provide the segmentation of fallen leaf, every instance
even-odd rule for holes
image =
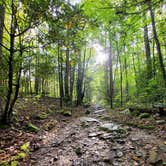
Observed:
[[[133,160],[138,161],[139,161],[139,158],[137,156],[133,156]]]

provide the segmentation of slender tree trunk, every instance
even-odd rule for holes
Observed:
[[[144,39],[145,49],[146,57],[147,71],[147,80],[151,79],[152,77],[152,66],[151,57],[150,46],[148,33],[148,29],[147,24],[145,24],[144,29]]]
[[[0,42],[2,45],[3,37],[3,31],[4,23],[5,9],[4,5],[0,5]],[[0,44],[0,60],[1,62],[2,54],[2,47]]]
[[[126,86],[126,102],[128,102],[130,98],[129,95],[129,89],[128,76],[128,70],[127,63],[127,59],[126,56],[124,62],[125,72]]]
[[[116,44],[117,50],[117,54],[120,67],[120,96],[121,96],[120,98],[121,108],[123,104],[123,89],[122,85],[123,81],[122,69],[122,65],[120,56],[120,52],[118,42]]]
[[[112,61],[113,57],[112,53],[113,55],[112,50],[112,45],[110,41],[110,46],[109,61],[109,74],[110,78],[109,76],[110,80],[109,82],[110,84],[110,91],[109,89],[110,103],[112,109],[113,107],[113,94],[114,90],[113,79],[113,67],[112,66],[113,62]]]
[[[156,75],[156,64],[155,51],[155,43],[153,39],[152,47],[152,51],[153,63],[153,77],[157,76]]]
[[[11,22],[10,29],[10,52],[8,62],[8,90],[6,98],[6,102],[4,112],[4,114],[2,118],[3,123],[8,123],[6,122],[10,119],[8,119],[8,113],[11,100],[11,98],[13,90],[13,68],[14,52],[14,44],[15,38],[16,24],[15,17],[14,4],[13,0],[12,1],[12,6],[11,4],[12,12]]]
[[[39,91],[39,79],[38,76],[39,78],[38,73],[39,60],[37,55],[36,54],[36,59],[35,72],[35,94],[38,95]]]
[[[60,100],[60,106],[62,109],[63,105],[63,99],[64,95],[63,88],[63,81],[62,66],[62,51],[60,51],[60,44],[58,44],[58,70],[59,82],[59,86]]]
[[[163,58],[161,50],[161,47],[157,32],[155,23],[155,19],[154,12],[153,12],[151,0],[147,0],[147,4],[150,12],[152,27],[153,34],[156,45],[157,52],[159,60],[160,67],[164,82],[165,88],[166,86],[166,73],[164,65]]]
[[[65,96],[68,101],[69,99],[69,67],[70,69],[69,65],[70,67],[69,58],[69,50],[67,47],[66,54],[66,62],[65,75]]]
[[[104,67],[105,73],[105,83],[106,89],[105,90],[105,94],[107,97],[108,100],[109,92],[109,67],[107,61],[105,64],[105,69]]]
[[[31,76],[31,60],[29,60],[29,91],[31,95],[32,93],[32,89]]]
[[[15,92],[14,97],[11,103],[8,114],[8,119],[12,118],[11,117],[12,111],[13,113],[13,108],[15,104],[18,97],[20,85],[20,81],[22,68],[22,64],[21,63],[19,70],[17,78],[16,88]]]
[[[81,105],[82,101],[81,102],[82,90],[82,80],[81,76],[82,78],[81,69],[82,68],[81,61],[81,53],[79,49],[78,54],[78,67],[77,82],[77,105]]]
[[[73,96],[74,82],[75,78],[75,67],[74,65],[70,71],[70,99],[72,102]]]
[[[138,98],[139,94],[138,84],[137,77],[137,72],[135,64],[135,59],[134,54],[135,54],[133,49],[132,58],[132,62],[134,73],[135,82],[136,88],[136,95]]]

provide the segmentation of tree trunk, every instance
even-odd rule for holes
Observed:
[[[70,71],[70,99],[72,102],[73,96],[74,82],[75,78],[75,66],[73,66]]]
[[[39,82],[38,73],[38,69],[39,61],[37,56],[36,54],[36,59],[35,72],[35,94],[38,95],[39,91]]]
[[[151,0],[148,0],[147,3],[150,13],[152,26],[152,30],[153,32],[154,38],[156,45],[157,52],[159,60],[160,67],[164,82],[165,88],[166,86],[166,73],[164,65],[163,58],[161,50],[160,42],[159,41],[157,32],[155,23],[155,19],[154,12],[153,12]]]
[[[15,17],[14,4],[13,0],[12,1],[12,15],[11,19],[10,32],[10,52],[8,62],[8,90],[6,98],[6,102],[4,112],[4,114],[2,118],[3,123],[7,123],[9,119],[8,120],[8,115],[9,107],[11,102],[11,98],[13,90],[13,67],[14,51],[14,44],[15,38],[16,24]]]
[[[81,58],[81,52],[79,49],[78,56],[78,68],[77,83],[77,105],[81,105],[82,103],[82,101],[84,96],[83,83],[84,71],[85,65],[85,61],[86,49],[85,47],[84,56],[83,63],[82,65]]]
[[[117,54],[120,67],[120,103],[122,108],[123,102],[123,89],[122,85],[123,81],[122,69],[122,65],[120,57],[120,52],[118,42],[116,44],[117,50]]]
[[[109,84],[110,82],[110,87],[109,91],[110,103],[112,109],[113,107],[113,93],[114,89],[113,86],[114,88],[113,81],[113,67],[112,66],[113,62],[112,61],[113,58],[112,55],[113,57],[112,53],[113,55],[112,50],[112,45],[110,41],[110,46],[109,61],[109,74],[110,78],[109,76],[110,79]]]
[[[0,5],[0,42],[2,45],[3,37],[3,32],[4,22],[5,8],[3,5]],[[2,47],[0,44],[0,60],[1,62],[2,52]]]
[[[67,48],[66,53],[66,62],[65,75],[65,96],[66,100],[69,100],[69,71],[70,67],[69,58],[69,48]]]
[[[22,68],[22,64],[21,63],[19,70],[17,78],[16,88],[15,92],[14,97],[10,105],[9,111],[8,114],[8,119],[10,120],[11,119],[11,115],[13,111],[13,108],[15,104],[18,97],[20,85],[20,81]]]
[[[63,99],[64,95],[63,88],[63,81],[62,66],[62,52],[60,50],[60,44],[58,44],[58,70],[59,82],[59,86],[60,100],[60,106],[62,109],[63,103]]]
[[[151,57],[150,46],[148,33],[148,29],[147,24],[145,24],[144,29],[144,39],[145,49],[146,57],[147,71],[147,80],[151,79],[152,77],[152,66]]]

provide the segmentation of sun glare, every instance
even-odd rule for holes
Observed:
[[[108,56],[106,55],[108,54],[103,46],[102,47],[99,43],[95,43],[94,45],[93,43],[93,47],[95,51],[95,64],[104,64],[104,63],[107,59]]]

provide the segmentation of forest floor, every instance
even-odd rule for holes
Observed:
[[[150,117],[146,119],[139,119],[141,118],[128,115],[125,111],[120,112],[113,110],[105,109],[97,105],[93,105],[88,108],[79,107],[75,108],[65,108],[60,111],[59,104],[57,99],[49,98],[36,99],[32,98],[25,99],[19,99],[16,108],[16,114],[15,123],[9,128],[0,128],[0,165],[5,165],[50,166],[112,166],[147,166],[154,165],[158,166],[166,165],[166,121],[165,117]]]

